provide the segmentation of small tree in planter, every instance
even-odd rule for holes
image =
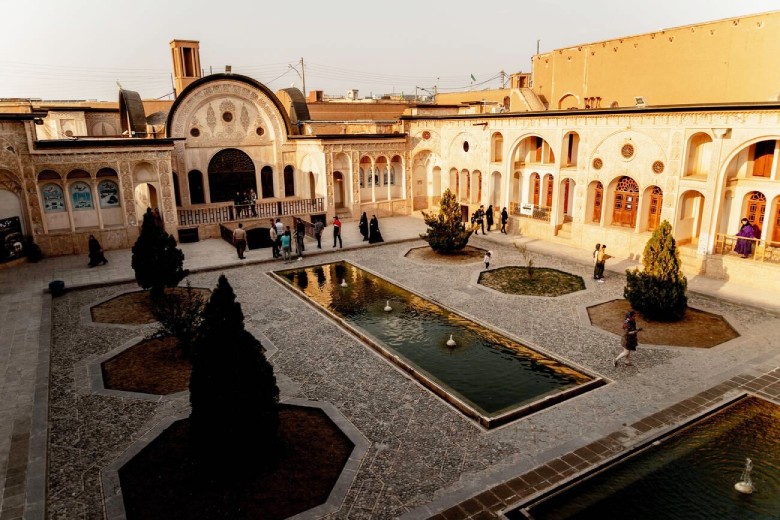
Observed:
[[[175,337],[178,341],[179,350],[183,356],[189,359],[191,355],[191,351],[203,319],[202,313],[205,305],[205,298],[193,290],[188,280],[185,292],[170,292],[163,295],[160,299],[156,301],[152,311],[155,318],[160,324],[158,330],[152,333],[149,339],[157,339],[169,336]]]
[[[462,250],[467,244],[472,231],[466,229],[461,220],[460,206],[455,195],[447,188],[442,195],[438,216],[422,212],[425,222],[428,227],[427,233],[419,236],[424,240],[426,240],[434,251],[441,254],[447,254]]]
[[[279,393],[272,366],[266,359],[260,342],[244,329],[244,316],[233,290],[225,276],[221,274],[216,287],[204,309],[203,321],[192,349],[192,372],[190,382],[191,430],[195,460],[205,471],[216,470],[228,474],[234,471],[245,474],[273,462],[278,451],[278,434],[279,422],[278,405]]]
[[[534,260],[533,253],[529,250],[525,244],[516,244],[516,247],[523,261],[526,265],[528,278],[529,280],[533,281],[534,269]]]
[[[151,289],[150,293],[153,299],[158,299],[162,296],[165,287],[175,287],[187,275],[183,268],[184,253],[177,246],[175,238],[156,225],[149,210],[144,217],[140,234],[132,249],[132,256],[131,265],[134,270],[138,285],[144,289]]]
[[[672,234],[672,228],[668,221],[664,220],[646,244],[643,255],[644,270],[625,271],[627,278],[623,296],[631,303],[632,308],[640,312],[648,319],[664,321],[674,321],[682,319],[687,308],[687,280],[680,267],[679,252]]]

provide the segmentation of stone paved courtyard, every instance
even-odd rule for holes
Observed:
[[[619,338],[588,325],[583,318],[587,306],[621,297],[624,280],[620,274],[610,272],[606,283],[593,283],[590,264],[581,259],[546,255],[540,247],[534,265],[556,268],[585,278],[586,290],[553,299],[506,295],[478,286],[481,263],[464,265],[428,265],[403,258],[407,251],[423,242],[411,240],[364,248],[331,250],[295,263],[295,267],[346,259],[457,310],[480,323],[506,333],[576,365],[582,365],[612,382],[605,386],[499,428],[486,432],[266,275],[271,270],[286,267],[279,263],[260,262],[237,266],[226,243],[209,246],[226,250],[224,260],[214,255],[199,267],[219,267],[190,275],[192,285],[213,288],[220,273],[226,274],[242,305],[248,327],[261,333],[275,350],[271,358],[283,397],[330,402],[368,441],[369,447],[341,506],[326,518],[429,518],[566,453],[586,445],[743,373],[762,374],[777,368],[780,321],[776,314],[691,293],[690,305],[726,317],[741,337],[707,350],[641,345],[634,360],[637,366],[613,368],[611,360],[619,351]],[[50,519],[101,518],[105,515],[99,471],[120,457],[132,443],[170,416],[186,413],[189,405],[186,394],[158,400],[98,394],[91,389],[88,365],[119,346],[148,333],[151,327],[96,326],[78,318],[86,307],[116,294],[138,289],[134,282],[73,290],[51,301],[50,381],[48,409],[28,417],[33,426],[27,450],[17,430],[31,427],[20,418],[2,425],[13,429],[2,449],[6,468],[2,511],[15,511],[19,472],[7,471],[21,466],[17,452],[31,453],[25,467],[27,511],[43,511],[35,493],[40,443],[34,424],[48,418],[48,490],[45,501]],[[27,299],[4,293],[6,323],[27,312],[46,330],[46,296]],[[494,251],[493,268],[522,263],[509,238],[492,236],[471,240]],[[13,363],[24,364],[24,377],[32,378],[46,356],[37,361],[4,357],[4,417],[12,416],[7,403],[9,378],[23,376]],[[19,403],[32,392],[22,387]],[[9,311],[9,300],[20,302]]]

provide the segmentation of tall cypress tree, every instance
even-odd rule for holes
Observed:
[[[467,244],[472,231],[466,230],[461,220],[460,206],[455,195],[447,188],[442,195],[438,215],[422,212],[425,222],[428,227],[427,233],[419,236],[428,242],[432,249],[438,253],[446,254],[462,250]]]
[[[150,210],[144,216],[140,234],[132,249],[132,256],[131,265],[134,270],[137,284],[144,289],[151,289],[150,293],[153,299],[158,299],[162,296],[165,287],[175,287],[187,275],[183,268],[184,254],[178,247],[174,237],[155,224]]]
[[[221,468],[227,471],[250,471],[258,466],[272,462],[278,446],[278,432],[279,424],[278,405],[279,393],[272,367],[264,355],[261,343],[244,328],[244,316],[233,290],[225,276],[221,274],[216,288],[204,309],[202,325],[192,350],[192,370],[190,382],[191,428],[195,459],[209,468]]]
[[[672,228],[668,221],[664,220],[646,244],[643,255],[643,270],[626,271],[627,281],[624,291],[624,296],[631,304],[634,309],[641,312],[645,318],[664,321],[674,321],[682,319],[687,308],[687,280],[682,271],[678,248],[672,233]]]

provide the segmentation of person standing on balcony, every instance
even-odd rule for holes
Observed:
[[[341,222],[336,214],[333,223],[333,236],[334,240],[333,247],[334,249],[338,240],[339,247],[342,248],[343,246],[341,234]]]
[[[254,189],[250,189],[249,196],[249,200],[251,212],[253,217],[257,217],[257,195]]]
[[[241,219],[241,205],[242,197],[239,191],[236,191],[233,201],[234,204],[233,211],[231,211],[231,219],[235,218],[236,219]]]
[[[505,206],[502,210],[501,215],[501,233],[507,234],[506,227],[506,223],[507,225],[509,215],[508,214],[507,209]]]
[[[737,236],[742,238],[737,240],[735,251],[744,258],[748,258],[752,252],[754,240],[749,240],[756,238],[756,228],[749,222],[747,218],[742,218],[740,230],[738,231]]]

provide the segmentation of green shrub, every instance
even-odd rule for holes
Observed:
[[[441,254],[452,253],[463,249],[467,244],[472,231],[466,229],[461,220],[460,206],[455,195],[447,188],[442,195],[438,216],[422,212],[425,222],[428,227],[427,233],[419,236],[424,240],[426,240],[434,251]]]
[[[190,382],[191,428],[195,461],[205,470],[223,472],[226,477],[231,473],[248,474],[272,463],[278,451],[278,436],[279,422],[278,405],[279,393],[272,366],[266,359],[260,342],[244,328],[244,316],[233,290],[224,275],[220,275],[216,288],[204,309],[203,320],[192,350],[192,370]]]
[[[672,234],[671,224],[664,220],[646,244],[643,255],[643,272],[636,269],[626,272],[627,280],[623,295],[631,304],[632,308],[640,312],[648,319],[664,321],[674,321],[682,319],[687,308],[687,281],[680,267],[679,252]]]
[[[183,268],[184,254],[177,246],[175,238],[156,225],[149,211],[144,217],[140,234],[132,249],[132,256],[131,265],[134,270],[137,284],[144,289],[151,289],[151,295],[153,299],[158,299],[163,296],[164,287],[175,287],[187,275]]]
[[[176,292],[170,291],[164,294],[160,299],[156,300],[152,310],[154,317],[160,324],[158,329],[149,338],[160,338],[168,336],[177,338],[180,351],[187,358],[191,358],[191,350],[198,333],[202,318],[205,301],[203,297],[192,289],[191,285],[188,281],[184,292]]]

